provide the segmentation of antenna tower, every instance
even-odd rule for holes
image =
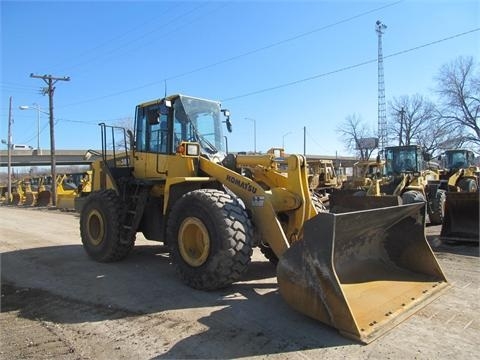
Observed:
[[[387,26],[377,19],[376,24],[376,30],[378,37],[378,126],[379,148],[380,152],[383,158],[383,151],[386,146],[388,141],[387,134],[387,124],[386,113],[385,92],[384,72],[383,63],[382,36]]]

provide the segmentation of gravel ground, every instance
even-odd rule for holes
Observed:
[[[479,300],[480,269],[478,245],[465,243],[443,244],[438,239],[440,227],[427,227],[427,237],[451,285],[448,291],[382,337],[368,345],[362,345],[340,336],[336,330],[307,318],[291,309],[279,296],[274,267],[265,260],[260,252],[255,251],[250,268],[243,280],[222,291],[200,292],[184,286],[177,278],[164,248],[139,236],[133,253],[124,261],[112,264],[102,264],[91,261],[82,249],[78,229],[78,216],[74,213],[42,209],[0,206],[1,296],[0,335],[0,359],[145,359],[210,358],[341,359],[350,358],[379,359],[471,359],[480,357],[480,323]]]

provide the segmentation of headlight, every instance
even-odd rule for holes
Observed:
[[[198,156],[199,154],[199,145],[197,144],[190,143],[186,144],[186,155],[189,156]]]

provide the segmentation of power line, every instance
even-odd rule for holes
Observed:
[[[258,90],[247,93],[240,95],[234,96],[220,100],[223,102],[234,100],[271,91],[309,81],[334,74],[342,72],[356,68],[373,63],[377,62],[376,58],[359,63],[340,68],[332,71],[319,74],[282,84]],[[408,49],[397,52],[383,57],[383,59],[391,58],[400,55],[404,54],[424,48],[433,45],[456,38],[476,32],[480,30],[480,28],[477,28],[461,33],[460,33],[424,44]]]
[[[207,65],[182,73],[172,76],[166,78],[165,80],[172,80],[213,67],[235,60],[270,49],[277,46],[302,38],[307,36],[342,24],[356,19],[364,16],[384,9],[398,4],[406,0],[400,0],[393,3],[389,4],[355,15],[321,27],[302,33],[296,35],[249,51],[219,61],[211,64]]]
[[[114,48],[104,52],[104,54],[96,56],[92,58],[79,63],[70,67],[70,68],[74,68],[96,61],[101,58],[107,58],[111,57],[120,50],[132,44],[136,45],[132,48],[129,51],[143,47],[145,45],[137,45],[139,40],[141,40],[145,38],[149,35],[159,31],[165,28],[169,25],[173,23],[177,23],[184,18],[189,15],[206,6],[205,4],[202,4],[181,14],[176,17],[165,23],[164,23],[162,27],[151,30]],[[167,34],[179,29],[184,26],[188,25],[192,23],[192,20],[189,23],[179,26],[174,30],[169,29],[167,33],[159,37],[161,38]]]
[[[158,21],[158,14],[147,20],[143,21],[139,24],[122,33],[96,45],[93,47],[82,52],[74,57],[77,60],[82,57],[85,57],[90,54],[96,52],[101,49],[102,49],[108,45],[112,44],[112,43],[125,37],[131,33],[146,26],[148,24],[154,21]],[[173,5],[166,10],[162,12],[163,17],[170,12],[174,7]],[[66,68],[67,69],[75,68],[83,63],[78,63]],[[62,65],[63,62],[53,66],[55,68]]]
[[[161,80],[154,81],[149,83],[132,88],[101,96],[80,101],[62,106],[62,107],[73,106],[120,95],[126,93],[133,92],[141,89],[159,84],[169,80],[173,80],[224,64],[251,55],[270,49],[277,46],[282,45],[307,36],[342,24],[370,14],[398,4],[403,2],[406,0],[400,0],[361,13],[311,30],[293,36],[243,53],[209,64],[190,70],[175,75],[169,76]]]

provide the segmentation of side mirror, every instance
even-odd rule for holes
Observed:
[[[229,119],[228,117],[226,121],[225,121],[228,132],[231,133],[232,131],[232,124]]]
[[[227,109],[221,109],[221,111],[226,118],[226,120],[224,122],[226,125],[228,132],[232,133],[232,124],[230,120],[230,111]]]

